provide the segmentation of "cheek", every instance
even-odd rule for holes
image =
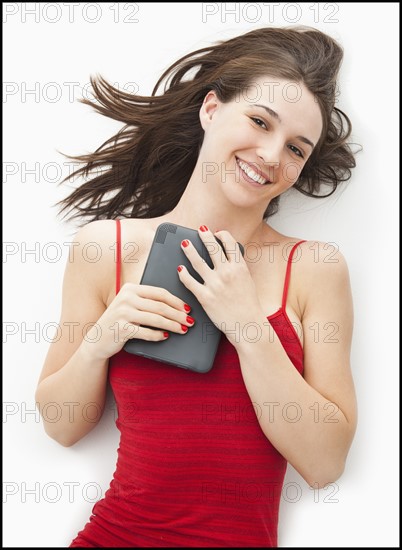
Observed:
[[[250,142],[250,139],[246,132],[241,128],[232,124],[217,124],[207,136],[205,136],[205,143],[209,151],[214,152],[216,156],[225,155],[233,151],[239,150],[248,147]]]
[[[282,177],[285,182],[290,186],[294,184],[299,177],[302,171],[302,167],[297,162],[293,161],[289,161],[284,163],[282,167]]]
[[[231,124],[226,127],[224,135],[225,135],[225,139],[224,144],[235,151],[239,151],[255,147],[255,136],[253,133],[251,128],[246,124],[241,124]]]

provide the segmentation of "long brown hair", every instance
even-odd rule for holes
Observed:
[[[221,102],[228,102],[258,78],[269,75],[304,84],[315,97],[321,110],[323,121],[322,136],[293,187],[307,196],[329,196],[335,191],[339,183],[347,181],[355,164],[354,154],[347,141],[351,133],[351,123],[346,114],[336,107],[337,85],[336,81],[344,52],[337,42],[326,34],[310,27],[268,28],[254,30],[242,35],[187,54],[169,67],[157,81],[151,96],[133,95],[117,89],[100,76],[90,78],[97,104],[86,98],[79,101],[91,106],[101,114],[124,123],[124,127],[91,154],[76,156],[64,155],[85,164],[68,177],[83,176],[90,179],[57,204],[61,206],[60,212],[76,210],[72,218],[83,217],[90,221],[120,217],[152,218],[166,214],[177,205],[194,169],[203,139],[203,131],[199,119],[199,111],[207,91],[214,90]],[[278,210],[279,196],[270,201],[264,215],[265,220]],[[324,183],[332,190],[324,195],[316,195]]]

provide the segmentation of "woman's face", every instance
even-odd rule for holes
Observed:
[[[232,201],[240,206],[251,206],[258,203],[268,204],[269,200],[283,193],[295,183],[319,139],[322,131],[322,118],[320,108],[313,95],[301,84],[271,77],[265,77],[257,80],[229,103],[221,103],[213,91],[209,92],[200,111],[200,120],[205,133],[199,159],[202,163],[203,181],[221,185],[222,189]]]

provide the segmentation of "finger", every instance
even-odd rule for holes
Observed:
[[[198,301],[202,304],[202,302],[204,291],[204,285],[201,284],[192,277],[185,266],[179,265],[177,268],[179,278],[181,282],[185,285],[188,290],[194,294]]]
[[[145,311],[140,311],[136,309],[130,321],[134,324],[138,324],[147,327],[166,330],[180,334],[186,333],[190,327],[194,326],[194,319],[187,315],[182,322],[163,317],[163,316]]]
[[[174,308],[163,302],[137,297],[135,305],[135,308],[140,311],[157,315],[166,319],[174,321],[180,324],[186,324],[191,327],[194,322],[185,310],[179,311]]]
[[[148,285],[136,285],[136,292],[137,296],[154,300],[165,303],[175,309],[179,311],[184,311],[189,314],[191,307],[182,300],[165,289],[161,287],[157,287]]]
[[[200,237],[210,256],[215,269],[219,264],[225,263],[228,261],[226,257],[224,249],[223,249],[207,226],[203,225],[198,228]]]
[[[200,255],[190,240],[186,239],[181,242],[181,248],[195,270],[201,277],[205,281],[206,281],[212,270],[205,261]]]
[[[221,241],[223,248],[227,261],[232,262],[238,262],[242,255],[239,246],[237,242],[231,234],[228,231],[222,230],[214,233],[214,235]]]
[[[134,338],[137,339],[149,341],[161,341],[165,340],[169,338],[169,332],[162,330],[155,330],[147,328],[132,324],[127,323],[126,327],[125,336],[124,340],[127,341]]]

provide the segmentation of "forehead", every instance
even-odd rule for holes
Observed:
[[[273,104],[288,104],[313,103],[318,105],[313,95],[304,84],[300,82],[282,79],[270,76],[266,76],[251,81],[245,89],[240,94],[240,100],[246,102],[252,103],[257,103],[261,100]]]

